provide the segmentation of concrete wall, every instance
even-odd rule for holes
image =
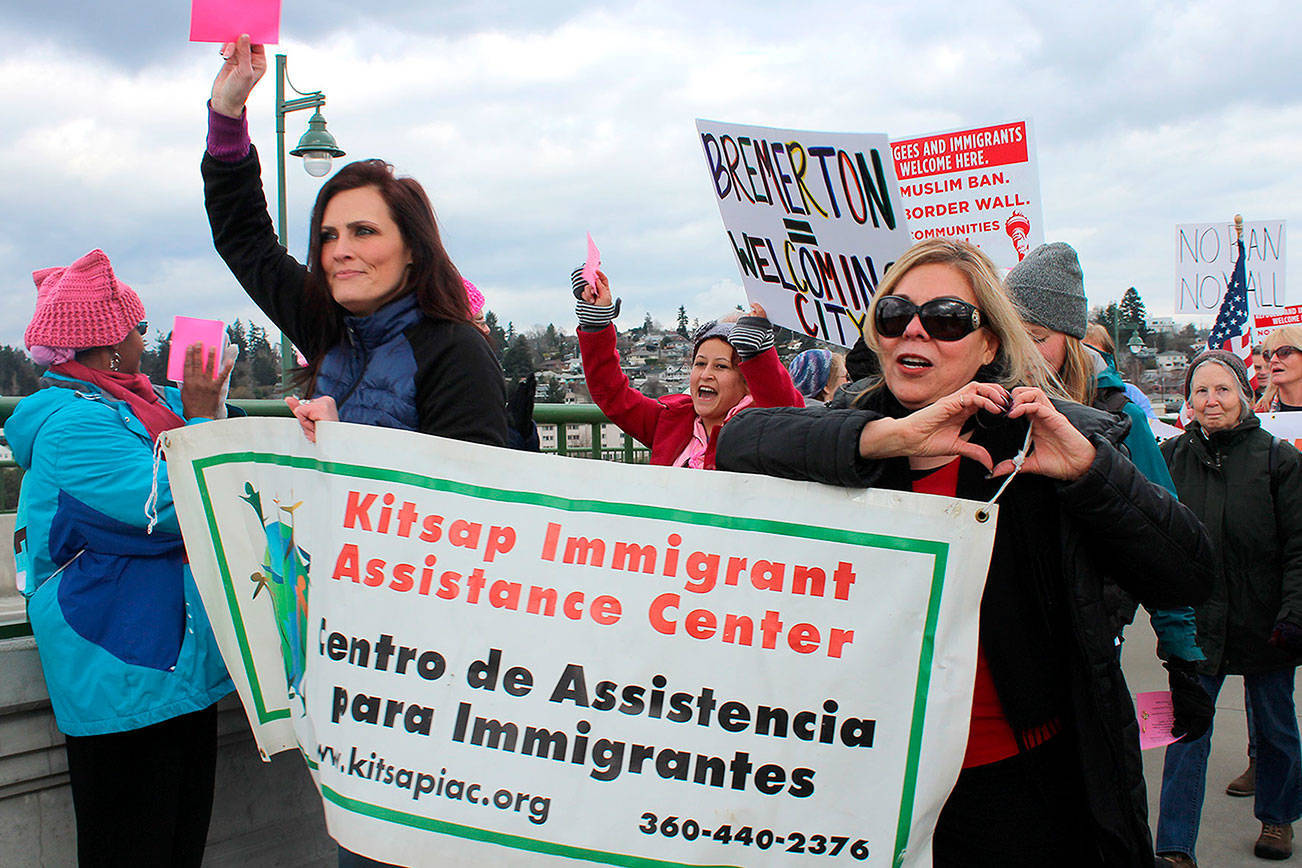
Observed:
[[[75,823],[62,738],[54,722],[34,640],[27,638],[0,640],[0,863],[6,868],[76,865]],[[204,865],[209,866],[334,866],[336,847],[325,831],[321,801],[298,753],[282,753],[266,764],[260,760],[239,701],[233,693],[219,705],[219,742],[214,807]],[[14,588],[12,555],[0,556],[0,624],[23,621],[23,601]],[[13,514],[0,515],[0,540],[12,539]]]

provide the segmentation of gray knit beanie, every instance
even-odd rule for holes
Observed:
[[[1087,306],[1083,285],[1083,275],[1075,249],[1060,241],[1040,245],[1029,253],[1006,277],[1005,282],[1009,294],[1021,310],[1026,321],[1081,339],[1085,337],[1087,326]]]
[[[1189,399],[1191,389],[1192,379],[1196,370],[1204,364],[1209,362],[1218,364],[1230,371],[1237,379],[1241,392],[1240,398],[1250,410],[1251,400],[1253,393],[1244,362],[1233,353],[1223,350],[1206,350],[1194,358],[1188,366],[1184,386],[1185,400]]]

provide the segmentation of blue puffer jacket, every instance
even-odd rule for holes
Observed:
[[[505,393],[500,368],[487,341],[471,323],[424,316],[413,294],[407,293],[365,317],[349,316],[337,305],[344,338],[327,351],[318,371],[314,396],[329,395],[335,399],[341,421],[401,428],[465,441],[500,446],[506,443]],[[307,269],[281,248],[267,212],[256,149],[251,148],[247,156],[230,164],[205,153],[202,164],[206,204],[215,247],[248,295],[287,336],[299,346],[313,345],[312,320],[305,316]]]
[[[165,461],[159,464],[157,526],[148,534],[145,507],[153,480],[152,440],[126,403],[110,397],[91,384],[48,373],[45,388],[21,401],[4,428],[18,463],[26,469],[16,516],[15,543],[19,588],[28,598],[28,611],[58,726],[66,735],[87,736],[136,729],[207,707],[233,690],[188,566],[170,493]],[[169,387],[163,396],[178,416],[182,413],[179,391]]]

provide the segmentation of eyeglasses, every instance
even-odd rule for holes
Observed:
[[[142,336],[146,335],[148,330],[148,321],[140,321],[135,328],[138,333]]]
[[[960,340],[982,326],[981,312],[973,305],[961,300],[952,298],[936,298],[919,306],[900,296],[890,295],[879,299],[875,309],[875,325],[878,335],[889,338],[897,338],[902,335],[913,318],[917,316],[928,335],[935,340],[950,342]]]
[[[1262,350],[1262,355],[1266,362],[1270,362],[1274,358],[1278,358],[1283,361],[1296,353],[1302,353],[1302,349],[1289,345],[1284,345],[1272,350],[1268,349]]]

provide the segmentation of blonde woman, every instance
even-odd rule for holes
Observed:
[[[1133,565],[1118,581],[1148,604],[1171,607],[1200,601],[1210,586],[1208,537],[1194,516],[1165,490],[1145,480],[1116,446],[1126,428],[1113,417],[1063,399],[985,254],[965,243],[932,239],[914,245],[888,270],[869,307],[866,340],[881,362],[881,375],[842,388],[829,409],[753,409],[733,420],[719,438],[718,467],[854,487],[868,486],[988,500],[1013,468],[1012,456],[1029,435],[1034,448],[1001,497],[994,549],[981,605],[975,686],[964,767],[938,819],[932,843],[935,866],[1033,866],[1065,858],[1078,865],[1153,866],[1135,717],[1100,601],[1101,573],[1088,552],[1108,550]]]
[[[1269,367],[1270,383],[1256,407],[1258,412],[1296,411],[1302,409],[1302,326],[1284,326],[1270,333],[1262,344],[1262,355]]]

